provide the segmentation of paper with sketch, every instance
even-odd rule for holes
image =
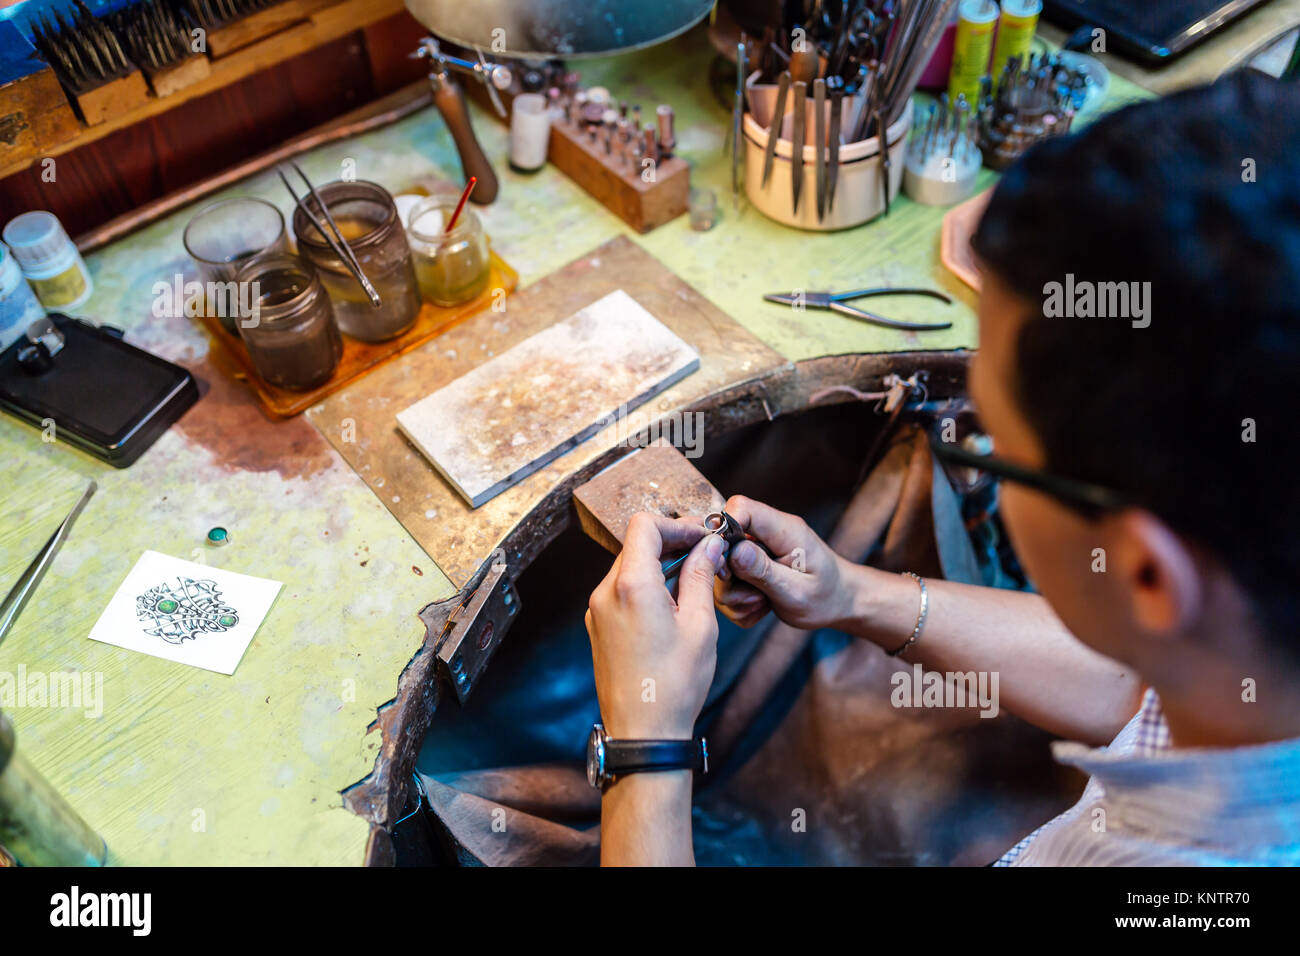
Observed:
[[[93,640],[220,673],[232,675],[280,590],[282,584],[146,550],[129,573],[88,636]]]

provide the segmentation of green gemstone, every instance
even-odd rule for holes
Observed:
[[[162,613],[169,614],[177,610],[178,604],[175,600],[169,599],[162,599],[157,604],[157,610]]]
[[[236,622],[235,618],[231,615],[222,615],[219,619],[219,623],[224,627],[232,627]]]
[[[227,542],[229,535],[227,529],[220,527],[213,527],[207,534],[207,539],[210,544],[221,545]]]

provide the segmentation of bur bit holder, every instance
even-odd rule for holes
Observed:
[[[424,37],[411,58],[429,59],[430,67],[428,77],[433,90],[433,100],[452,136],[459,154],[464,178],[476,177],[478,182],[470,201],[484,206],[495,200],[500,184],[473,131],[463,92],[453,73],[460,72],[484,84],[498,114],[504,118],[507,114],[497,91],[509,88],[513,78],[508,67],[488,61],[480,51],[476,62],[444,53],[435,37]]]

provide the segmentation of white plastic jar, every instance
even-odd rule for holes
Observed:
[[[91,277],[76,247],[54,215],[46,211],[33,211],[16,216],[3,229],[3,238],[41,303],[49,311],[65,311],[78,308],[88,300],[93,290]]]

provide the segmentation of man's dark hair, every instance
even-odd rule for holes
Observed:
[[[1208,85],[1128,107],[1099,119],[1081,132],[1037,145],[1003,176],[972,242],[984,264],[1034,309],[1018,333],[1015,390],[1020,408],[1044,447],[1049,470],[1131,493],[1185,537],[1213,551],[1253,599],[1263,626],[1300,660],[1300,507],[1295,392],[1300,383],[1300,89],[1246,71]],[[1150,282],[1150,326],[1136,329],[1126,318],[1049,317],[1043,307],[1047,283],[1064,283],[1069,273],[1079,282]]]

